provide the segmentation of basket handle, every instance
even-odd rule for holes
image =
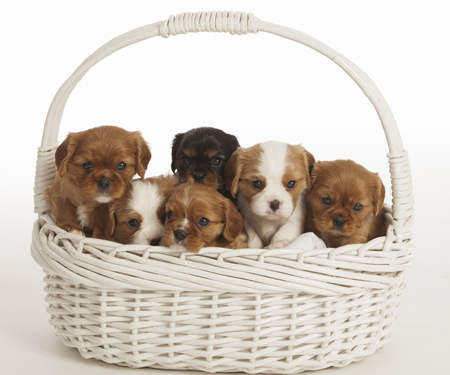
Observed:
[[[408,231],[412,223],[413,203],[412,187],[408,157],[403,145],[397,125],[392,113],[385,99],[375,84],[365,73],[349,60],[331,48],[319,41],[301,32],[285,27],[262,21],[251,14],[236,12],[218,12],[183,13],[162,21],[133,30],[119,36],[106,43],[86,59],[74,72],[61,87],[55,96],[49,109],[44,128],[43,136],[38,155],[37,169],[35,181],[35,212],[42,214],[49,211],[49,207],[45,200],[45,189],[52,183],[55,172],[53,152],[58,145],[58,135],[63,112],[69,96],[77,84],[90,69],[104,58],[121,49],[132,44],[157,36],[167,37],[192,32],[224,32],[240,35],[262,31],[283,37],[297,42],[313,49],[327,57],[344,70],[356,83],[371,102],[378,115],[385,133],[389,149],[389,158],[393,197],[393,204],[392,208],[397,241],[401,241],[402,234]]]
[[[381,121],[387,140],[390,154],[398,154],[404,151],[400,134],[394,117],[386,101],[378,88],[365,73],[349,60],[331,48],[319,41],[301,32],[285,27],[262,21],[251,14],[236,12],[218,12],[182,13],[165,20],[130,31],[115,38],[101,47],[84,61],[61,87],[55,96],[48,113],[45,124],[41,146],[41,150],[58,146],[58,135],[63,112],[69,96],[77,84],[90,69],[104,58],[121,49],[132,44],[157,36],[168,37],[172,35],[185,34],[189,32],[227,32],[239,35],[261,31],[273,34],[298,42],[311,48],[329,58],[344,70],[358,85],[373,105]]]

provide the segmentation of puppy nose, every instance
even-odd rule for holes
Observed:
[[[205,173],[194,173],[193,177],[195,182],[200,183],[202,183],[204,181],[205,177]]]
[[[277,200],[273,200],[269,205],[273,212],[274,212],[278,210],[280,206],[280,202]]]
[[[98,188],[103,191],[107,190],[111,185],[111,181],[108,179],[101,179],[97,181]]]
[[[344,218],[340,217],[336,217],[334,218],[333,219],[333,225],[338,228],[341,228],[345,225],[346,221]]]
[[[174,233],[175,238],[179,241],[183,241],[188,235],[184,229],[176,229]]]

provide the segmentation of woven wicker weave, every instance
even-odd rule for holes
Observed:
[[[82,356],[125,366],[200,370],[208,372],[236,372],[285,374],[345,365],[370,355],[388,342],[398,317],[404,272],[411,263],[413,198],[408,158],[392,113],[379,90],[361,70],[337,52],[303,33],[262,21],[250,14],[235,12],[203,12],[183,14],[129,32],[110,41],[85,60],[60,89],[50,107],[38,156],[35,184],[35,212],[40,215],[33,228],[32,253],[35,260],[44,270],[50,323],[66,345],[78,349]],[[126,245],[69,234],[57,227],[49,215],[49,208],[44,199],[44,190],[51,185],[55,175],[54,155],[62,114],[69,95],[86,72],[98,62],[121,48],[151,37],[201,31],[222,32],[237,34],[268,32],[303,44],[323,54],[337,64],[357,83],[376,109],[387,138],[393,199],[392,207],[386,207],[386,217],[390,224],[385,237],[377,238],[364,245],[348,245],[337,249],[303,250],[267,250],[257,249],[235,250],[205,247],[199,254],[174,252],[167,248],[138,245]]]

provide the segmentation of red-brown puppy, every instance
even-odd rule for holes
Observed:
[[[114,215],[116,220],[116,224],[112,240],[126,244],[160,245],[164,232],[164,224],[165,208],[167,200],[173,193],[179,182],[177,176],[165,176],[161,176],[144,179],[137,179],[128,183],[125,193],[117,202],[114,206]]]
[[[184,183],[177,188],[175,192],[169,199],[166,205],[166,214],[164,244],[175,250],[197,252],[204,247],[222,247],[235,249],[240,248],[247,248],[246,236],[243,232],[244,221],[234,204],[214,189],[203,184],[191,183]]]
[[[56,224],[63,229],[73,233],[92,235],[93,237],[109,239],[114,228],[112,212],[107,205],[119,198],[124,194],[127,183],[137,174],[143,178],[151,156],[150,149],[139,132],[130,132],[116,126],[103,126],[76,133],[70,133],[56,151],[55,158],[57,173],[53,184],[47,191],[47,200],[51,205]]]
[[[328,247],[339,247],[347,244],[364,243],[374,238],[386,235],[387,226],[384,217],[383,207],[385,195],[385,188],[378,174],[369,171],[360,165],[350,160],[318,161],[311,170],[311,185],[307,193],[307,211],[305,227],[305,231],[312,231],[317,235],[322,238]]]

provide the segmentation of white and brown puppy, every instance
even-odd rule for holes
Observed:
[[[173,176],[162,176],[134,180],[128,183],[124,196],[117,201],[114,208],[115,223],[116,223],[112,239],[115,241],[126,244],[161,245],[161,241],[164,234],[164,219],[166,202],[172,194],[179,183],[177,177]]]
[[[310,181],[309,170],[315,161],[314,156],[300,145],[292,145],[275,141],[269,141],[246,148],[239,148],[235,151],[225,167],[225,177],[226,187],[237,200],[238,207],[244,218],[245,228],[249,237],[249,248],[282,248],[286,246],[303,232],[305,216],[305,191]]]

